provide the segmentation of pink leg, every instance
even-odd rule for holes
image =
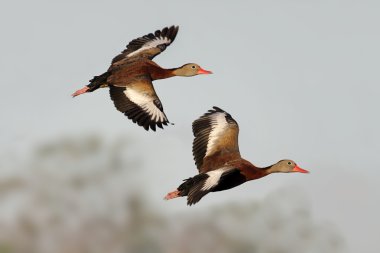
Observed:
[[[167,200],[169,200],[175,198],[180,197],[179,194],[180,192],[178,190],[174,190],[176,191],[171,192],[166,195],[164,199]]]
[[[90,88],[86,86],[83,88],[78,90],[71,95],[74,97],[75,97],[82,94],[87,92],[89,89]]]

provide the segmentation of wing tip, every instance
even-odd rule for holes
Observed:
[[[217,106],[213,106],[212,108],[214,109],[210,109],[209,112],[221,112],[228,113],[226,111]]]
[[[166,37],[169,39],[171,44],[175,39],[177,35],[179,28],[179,26],[177,25],[170,25],[172,26],[167,26],[163,28],[160,30],[155,31],[155,35],[157,36],[161,36]]]
[[[157,129],[156,127],[163,129],[164,129],[164,126],[173,125],[175,125],[174,124],[168,121],[166,117],[164,121],[155,121],[150,118],[150,115],[146,115],[145,112],[141,111],[139,112],[137,111],[130,115],[130,111],[126,111],[122,113],[134,123],[141,127],[142,127],[147,131],[152,130],[154,133]]]
[[[205,116],[207,115],[211,115],[215,113],[221,113],[225,114],[227,122],[232,123],[232,122],[236,124],[238,124],[236,120],[231,116],[231,114],[224,110],[219,107],[215,106],[213,106],[213,109],[215,110],[209,110],[209,113],[207,114],[205,114]]]
[[[151,121],[149,122],[149,126],[145,130],[149,131],[149,129],[150,129],[155,132],[157,128],[155,127],[157,127],[164,130],[164,126],[174,125],[174,123],[169,122],[166,118],[166,121],[161,121],[157,122],[155,121]],[[145,129],[145,126],[144,127]]]
[[[225,113],[227,115],[231,115],[224,110],[217,106],[213,106],[212,109],[210,109],[205,113],[201,116],[195,120],[193,122],[193,128],[195,124],[201,120],[206,118],[215,113]]]
[[[152,121],[150,121],[144,124],[137,122],[133,122],[135,123],[140,126],[141,126],[147,131],[152,130],[154,133],[159,128],[164,130],[164,126],[168,126],[168,124],[171,125],[175,125],[168,121],[158,122]]]

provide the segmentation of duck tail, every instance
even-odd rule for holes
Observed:
[[[173,191],[168,193],[164,198],[166,200],[174,199],[175,198],[180,197],[180,192],[179,190],[175,190]]]
[[[201,198],[206,195],[209,191],[207,190],[202,189],[202,186],[203,188],[205,182],[209,176],[206,174],[201,173],[191,178],[185,179],[183,183],[175,190],[167,194],[164,199],[169,200],[174,198],[187,196],[187,204],[191,206],[192,205],[200,201]]]

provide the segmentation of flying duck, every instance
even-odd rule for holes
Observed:
[[[169,200],[174,198],[187,196],[187,204],[192,205],[200,201],[204,196],[210,192],[222,191],[232,188],[249,181],[261,178],[270,174],[280,172],[284,173],[293,172],[308,173],[308,171],[301,168],[292,160],[281,160],[274,164],[267,167],[261,168],[255,166],[248,161],[242,158],[239,151],[238,140],[239,127],[237,122],[232,118],[230,114],[219,108],[214,106],[213,109],[194,121],[192,125],[194,137],[193,146],[193,155],[199,174],[193,177],[186,179],[176,190],[171,192],[166,195],[165,199]]]
[[[89,84],[73,93],[73,97],[105,87],[109,87],[111,97],[117,110],[124,114],[135,123],[147,130],[151,129],[155,131],[157,127],[161,128],[169,123],[160,100],[157,95],[151,81],[177,76],[183,76],[187,77],[202,74],[210,74],[213,72],[202,69],[198,64],[193,63],[189,63],[177,68],[166,69],[161,67],[151,60],[156,56],[165,50],[174,40],[180,27],[176,26],[170,26],[133,40],[127,45],[125,50],[115,57],[114,57],[108,70],[104,73],[91,79]]]

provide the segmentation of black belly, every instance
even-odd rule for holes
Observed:
[[[239,169],[235,169],[228,171],[223,174],[222,175],[218,184],[218,185],[211,189],[212,192],[221,191],[225,190],[230,189],[246,182],[246,178],[245,176],[241,174]]]

